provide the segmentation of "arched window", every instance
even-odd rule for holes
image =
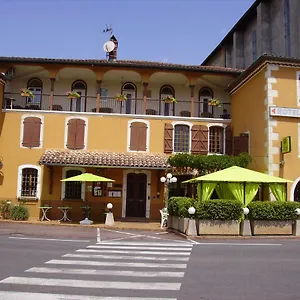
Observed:
[[[174,136],[174,152],[189,152],[190,144],[190,128],[188,125],[184,125],[178,124],[180,125],[175,125]]]
[[[210,127],[209,128],[209,153],[222,154],[224,154],[224,128],[220,126],[212,126]]]
[[[164,85],[166,86],[162,86],[160,90],[160,99],[164,99],[168,96],[175,97],[175,91],[173,87],[169,85]],[[174,105],[173,103],[172,107],[170,103],[164,103],[164,115],[167,116],[171,115],[171,110],[173,110],[173,115],[174,113]]]
[[[211,111],[209,111],[209,108],[208,101],[213,98],[213,91],[209,88],[205,87],[199,90],[199,116],[208,117],[210,117]]]
[[[86,103],[87,89],[87,85],[84,81],[80,80],[76,80],[76,81],[72,83],[71,90],[76,92],[82,97],[80,97],[76,99],[71,99],[70,102],[70,111],[82,112],[86,111]]]
[[[136,113],[136,107],[137,109],[136,100],[135,103],[135,108],[133,112],[132,110],[133,102],[137,97],[137,90],[135,84],[128,82],[123,84],[121,92],[123,94],[127,97],[127,99],[125,104],[126,114]]]
[[[42,91],[43,85],[42,81],[38,78],[33,78],[29,80],[27,84],[27,88],[36,96],[34,98],[26,97],[26,106],[30,107],[32,109],[41,109]]]

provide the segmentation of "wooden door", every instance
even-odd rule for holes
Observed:
[[[140,174],[131,173],[127,175],[127,184],[126,207],[126,217],[146,217],[146,205],[147,183],[147,175],[142,173]]]

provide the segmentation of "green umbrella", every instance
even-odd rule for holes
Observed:
[[[115,180],[99,176],[89,173],[82,173],[82,174],[68,178],[61,180],[63,182],[114,182]],[[88,211],[87,206],[88,208],[87,196],[85,197],[86,205],[86,217],[85,221],[87,222],[91,222],[90,225],[92,222],[93,221],[89,221],[88,218]],[[82,223],[85,224],[89,224],[87,223]]]

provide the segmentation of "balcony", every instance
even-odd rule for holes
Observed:
[[[163,102],[165,100],[148,98],[145,100],[141,98],[132,98],[125,101],[118,101],[111,97],[102,97],[99,102],[98,109],[101,114],[123,114],[162,116],[173,116],[187,118],[193,117],[200,118],[213,118],[230,119],[230,103],[222,103],[221,107],[209,106],[207,102],[201,102],[196,100],[192,106],[190,99],[183,100],[177,99],[178,103],[170,104]],[[49,94],[44,94],[38,95],[34,98],[27,97],[23,97],[18,93],[4,93],[3,109],[8,110],[23,110],[48,111],[92,113],[97,113],[97,96],[86,96],[71,100],[65,95],[55,95],[51,98]]]

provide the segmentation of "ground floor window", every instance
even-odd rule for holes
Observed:
[[[82,192],[82,183],[80,182],[65,182],[65,199],[83,199],[81,198]],[[65,178],[68,178],[82,174],[83,173],[79,170],[68,170],[67,172],[66,170],[66,174]]]
[[[39,166],[29,165],[23,165],[19,167],[18,186],[18,198],[35,198],[39,199],[40,197],[40,168]]]

